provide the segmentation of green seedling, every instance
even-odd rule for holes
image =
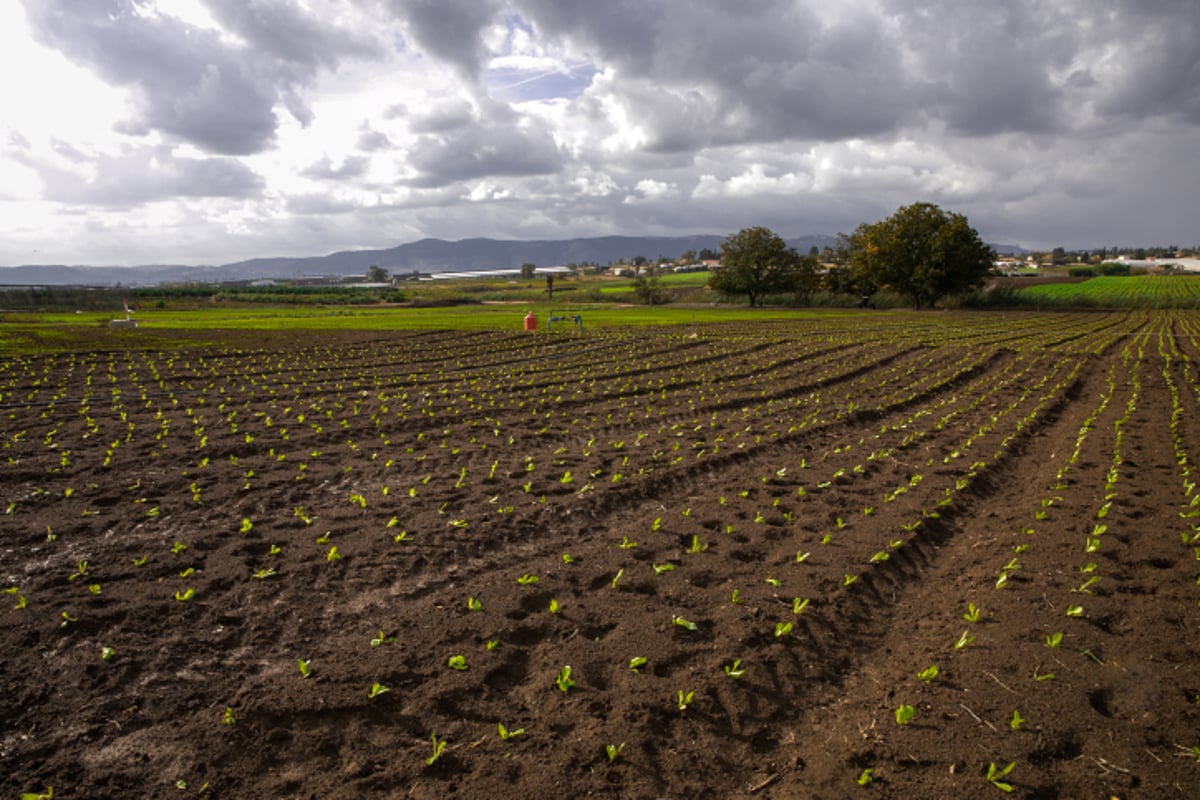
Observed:
[[[442,755],[446,746],[446,739],[439,740],[435,733],[431,734],[432,750],[431,756],[425,759],[426,766],[432,766]]]
[[[869,786],[873,781],[873,768],[866,768],[857,776],[855,780],[858,785],[864,787]]]
[[[572,669],[569,665],[564,665],[557,674],[555,682],[559,690],[565,694],[577,684],[571,677]]]
[[[966,629],[963,632],[954,644],[954,649],[962,649],[964,648],[973,642],[975,637],[970,634]]]
[[[1075,593],[1093,594],[1091,587],[1100,581],[1100,577],[1096,575],[1091,575],[1079,586],[1072,590]]]
[[[1083,614],[1083,607],[1080,605],[1070,605],[1066,610],[1066,615],[1069,617],[1081,617]]]
[[[114,648],[108,646],[104,646],[101,650],[101,656],[102,660],[107,661],[111,660],[115,657],[116,653]]]
[[[395,641],[395,636],[387,636],[384,631],[380,630],[375,637],[371,639],[370,644],[373,647],[378,647]]]
[[[690,631],[697,631],[698,627],[696,624],[680,616],[672,616],[672,623],[678,626],[686,629]]]
[[[373,699],[381,695],[390,691],[390,688],[379,682],[374,682],[370,688],[367,695],[369,699]]]
[[[333,544],[330,548],[325,557],[327,562],[339,560],[342,558],[337,546]]]
[[[1002,769],[997,768],[996,763],[990,763],[987,772],[987,781],[997,788],[1004,792],[1009,793],[1013,791],[1012,785],[1001,780],[1011,772],[1015,766],[1015,762],[1010,762],[1007,766]]]
[[[651,526],[651,530],[655,532],[661,530],[662,524],[662,517],[656,517],[653,521]]]
[[[571,554],[567,553],[563,553],[561,558],[564,564],[570,565],[575,563],[575,560]]]
[[[963,616],[964,619],[969,622],[974,623],[978,622],[980,618],[980,609],[973,603],[969,603],[967,612]]]
[[[1045,645],[1050,648],[1058,648],[1061,644],[1063,636],[1063,632],[1056,632],[1045,636]]]
[[[625,743],[623,742],[618,745],[608,744],[605,747],[608,760],[610,763],[616,760],[625,747]]]
[[[768,575],[764,582],[767,584],[777,588],[781,585],[781,581],[778,579],[769,575]]]
[[[68,581],[73,581],[80,577],[87,576],[88,574],[88,562],[85,560],[81,560],[77,562],[77,571],[68,576]]]
[[[182,592],[177,590],[174,594],[175,599],[180,602],[187,602],[194,598],[195,594],[195,590],[192,588],[188,588]]]
[[[265,580],[278,574],[273,568],[264,568],[253,573],[251,577],[258,580]]]
[[[805,552],[797,551],[795,559],[797,563],[803,563],[810,557],[810,552]]]
[[[102,592],[102,588],[100,584],[90,584],[88,587],[88,591],[93,595],[100,595]]]
[[[467,606],[469,611],[481,611],[483,607],[481,601],[473,596],[469,596],[467,600]]]
[[[1018,710],[1014,710],[1009,724],[1011,729],[1015,731],[1020,730],[1026,721],[1020,714]]]
[[[929,667],[917,673],[918,679],[927,684],[931,684],[936,679],[941,672],[936,664],[931,664]]]
[[[708,549],[708,545],[701,542],[697,535],[693,534],[689,551],[694,554],[703,552]]]
[[[138,567],[144,566],[148,560],[148,554],[145,554],[140,557],[132,560],[133,566]]]
[[[684,692],[682,689],[677,691],[676,705],[681,712],[686,710],[693,700],[694,696],[694,691]]]
[[[775,624],[774,631],[774,636],[777,638],[783,638],[788,636],[792,633],[793,627],[793,622],[781,622]]]
[[[1043,682],[1056,679],[1054,673],[1040,673],[1036,666],[1032,677],[1035,682]]]
[[[620,568],[614,577],[611,582],[611,588],[615,589],[617,586],[624,573],[624,568]]]
[[[844,574],[844,579],[843,586],[848,587],[854,583],[858,579],[857,575]]]
[[[78,618],[70,615],[67,611],[63,611],[61,614],[60,628],[66,628],[70,625],[78,621]]]
[[[629,664],[629,668],[635,673],[639,672],[640,668],[644,666],[648,663],[648,659],[646,657],[638,656],[630,659]]]
[[[728,665],[724,665],[723,669],[726,675],[733,679],[737,679],[743,676],[745,672],[741,659],[735,659],[733,663]]]
[[[735,605],[740,604],[742,601],[740,589],[735,588],[731,594],[731,603]]]
[[[793,604],[792,609],[794,615],[802,615],[810,604],[810,598],[800,598],[798,597],[793,599]]]
[[[623,536],[621,541],[616,546],[622,549],[631,549],[637,547],[637,542],[629,539],[627,536]]]
[[[302,677],[306,678],[311,675],[310,660],[298,659],[297,662],[298,669]]]
[[[870,557],[870,562],[877,563],[885,561],[890,558],[890,554],[885,551],[878,551]]]
[[[549,612],[552,614],[558,614],[562,608],[559,603],[555,598],[551,598],[549,605]]]
[[[239,530],[239,534],[245,534],[251,531],[253,527],[252,521],[248,518],[243,518]]]
[[[281,553],[282,549],[279,545],[271,544],[269,548],[269,555],[277,555]]]
[[[523,728],[511,729],[507,728],[503,723],[498,723],[497,727],[500,738],[506,741],[522,734],[525,732]]]
[[[657,575],[661,575],[667,572],[672,571],[676,568],[674,564],[669,562],[661,564],[652,564],[652,567]]]
[[[234,711],[232,707],[227,706],[224,710],[222,717],[222,724],[233,726],[237,721]]]
[[[516,579],[518,584],[523,586],[535,584],[539,582],[538,576],[526,573]]]
[[[914,706],[902,704],[895,710],[894,715],[897,724],[902,725],[907,725],[913,718],[915,714]]]
[[[171,547],[169,551],[173,554],[178,555],[187,550],[187,545],[179,541],[175,541]]]
[[[51,800],[54,796],[53,785],[48,785],[45,791],[41,793],[35,792],[26,792],[20,794],[20,800]]]
[[[448,666],[452,669],[459,671],[464,671],[469,668],[463,655],[451,655],[448,660]]]
[[[485,644],[485,649],[488,651],[493,651],[497,649],[499,645],[499,640],[493,639],[489,639]]]

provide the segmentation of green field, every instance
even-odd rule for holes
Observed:
[[[1023,288],[1016,294],[1026,305],[1041,305],[1045,307],[1104,308],[1200,308],[1200,275],[1138,275],[1098,277],[1079,283],[1045,284]]]

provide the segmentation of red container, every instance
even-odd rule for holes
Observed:
[[[535,331],[537,328],[537,318],[531,310],[524,318],[524,331]]]

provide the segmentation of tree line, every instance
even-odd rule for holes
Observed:
[[[824,275],[824,289],[862,296],[864,306],[879,289],[890,289],[908,298],[916,308],[932,307],[945,296],[980,286],[993,267],[997,254],[983,243],[964,215],[945,211],[931,203],[920,202],[901,208],[882,221],[862,224],[851,234],[839,234],[833,265]],[[710,279],[709,287],[726,296],[745,296],[752,307],[768,296],[792,292],[801,303],[821,285],[820,263],[815,252],[802,256],[793,248],[788,247],[782,238],[763,226],[743,229],[721,243],[721,267]]]

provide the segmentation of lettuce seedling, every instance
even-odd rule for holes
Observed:
[[[569,665],[565,665],[560,670],[556,677],[555,684],[565,694],[577,684],[571,677],[572,669]]]
[[[723,669],[726,675],[733,679],[737,679],[743,676],[745,672],[741,659],[735,659],[733,663],[728,665],[724,665]]]
[[[611,582],[611,588],[615,589],[617,586],[624,573],[624,569],[620,568],[614,577]]]
[[[618,543],[617,546],[622,549],[631,549],[637,547],[637,542],[630,540],[627,536],[623,536],[621,542]]]
[[[672,616],[672,623],[678,626],[686,629],[690,631],[697,631],[698,627],[696,624],[680,616]]]
[[[383,684],[378,682],[374,682],[368,692],[368,698],[373,699],[382,694],[390,691],[390,688]]]
[[[237,721],[234,711],[231,707],[227,706],[224,711],[222,717],[222,724],[233,726]]]
[[[311,675],[310,660],[298,659],[297,664],[300,673],[303,678],[307,678]]]
[[[788,636],[792,633],[793,627],[793,622],[781,622],[775,624],[774,631],[774,636],[777,638],[783,638]]]
[[[810,603],[810,598],[801,598],[797,597],[793,599],[793,606],[792,610],[794,615],[802,615]]]
[[[1066,615],[1070,617],[1079,617],[1083,615],[1083,607],[1080,605],[1070,605],[1066,610]]]
[[[559,603],[555,598],[551,598],[549,605],[549,612],[552,614],[557,614],[562,609]]]
[[[915,710],[912,705],[902,704],[895,710],[894,714],[897,724],[902,725],[907,725],[913,718],[915,714]]]
[[[1014,710],[1010,723],[1010,728],[1015,731],[1021,729],[1026,720],[1020,714],[1018,710]]]
[[[469,596],[467,600],[467,606],[469,611],[481,611],[483,607],[481,601],[473,596]]]
[[[116,654],[116,652],[114,648],[107,646],[103,646],[101,652],[101,656],[102,660],[108,661],[114,658]]]
[[[931,664],[929,667],[917,673],[918,679],[927,684],[931,684],[938,676],[940,671],[936,664]]]
[[[44,793],[33,792],[21,793],[20,796],[20,800],[52,800],[54,794],[53,785],[48,785]]]
[[[194,598],[195,594],[195,590],[190,587],[181,592],[177,590],[174,594],[175,599],[180,602],[187,602]]]
[[[506,741],[524,733],[524,728],[513,729],[509,729],[502,723],[498,723],[497,727],[500,738]]]
[[[873,768],[865,768],[855,780],[858,785],[864,787],[870,785],[873,781]]]
[[[427,766],[432,766],[442,755],[446,746],[446,739],[438,740],[436,733],[431,734],[432,748],[432,755],[424,760]]]
[[[639,672],[640,668],[647,664],[649,660],[645,657],[639,656],[630,659],[629,664],[630,669],[636,673]]]
[[[652,567],[657,575],[661,575],[667,572],[675,570],[675,564],[668,562],[661,564],[652,564]]]
[[[395,641],[395,636],[387,636],[384,631],[380,630],[374,638],[370,642],[371,647],[378,647]]]
[[[71,624],[77,622],[78,618],[70,615],[67,611],[63,611],[61,614],[60,628],[67,628]]]
[[[691,703],[694,697],[694,691],[684,692],[682,689],[678,690],[676,704],[678,708],[681,712],[686,710]]]
[[[974,623],[978,622],[980,618],[980,609],[973,603],[969,603],[967,612],[963,616],[964,619],[969,622]]]
[[[625,746],[624,741],[618,745],[607,744],[605,748],[608,760],[610,763],[616,760],[623,750]]]
[[[516,579],[518,584],[523,586],[535,584],[539,582],[538,576],[526,573]]]
[[[1015,766],[1015,762],[1012,762],[1002,769],[997,768],[996,763],[990,763],[987,772],[987,781],[997,788],[1004,792],[1009,793],[1013,791],[1012,785],[1001,780],[1009,774]]]
[[[448,660],[448,666],[452,669],[459,671],[464,671],[469,668],[463,655],[451,655]]]
[[[1063,632],[1056,632],[1046,636],[1045,639],[1046,646],[1053,649],[1060,646],[1063,636]]]
[[[970,634],[968,630],[964,630],[963,632],[954,644],[954,649],[962,649],[973,642],[975,637]]]

